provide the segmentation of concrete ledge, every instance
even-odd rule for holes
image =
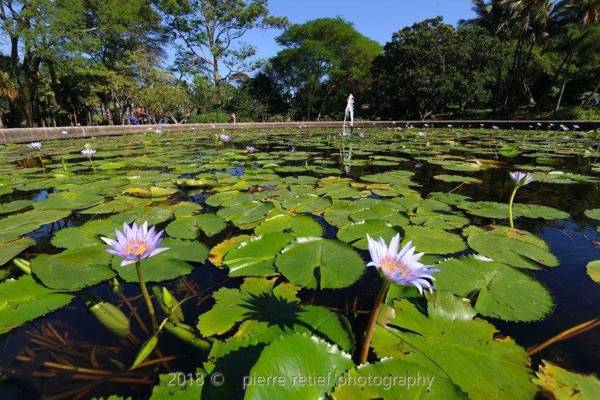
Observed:
[[[158,125],[123,125],[33,128],[20,128],[0,129],[0,144],[17,143],[25,143],[48,140],[121,135],[152,131],[159,128],[164,132],[172,132],[193,130],[219,132],[223,129],[228,130],[259,129],[277,129],[288,128],[292,129],[313,128],[341,129],[343,121],[311,121],[309,122],[266,122],[262,123],[180,124]],[[512,128],[523,129],[560,130],[561,123],[573,130],[573,125],[578,125],[580,130],[586,130],[600,128],[600,121],[524,121],[454,120],[447,120],[445,121],[355,121],[355,127],[403,127],[409,125],[419,128],[436,127],[447,127],[451,125],[455,128],[491,128],[495,126],[506,129]]]

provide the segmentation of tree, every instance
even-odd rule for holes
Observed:
[[[396,117],[402,115],[417,115],[421,119],[428,118],[432,113],[440,111],[454,99],[454,83],[458,74],[456,66],[452,64],[452,57],[450,50],[453,46],[454,28],[450,25],[444,24],[441,17],[423,21],[393,34],[392,40],[384,45],[384,53],[376,58],[373,63],[374,85],[374,91],[381,94],[381,101],[377,106],[387,117]]]
[[[277,42],[285,48],[270,60],[270,67],[278,86],[284,89],[283,96],[293,99],[293,106],[305,119],[320,118],[325,115],[341,115],[348,94],[352,92],[359,101],[365,100],[370,83],[370,63],[381,51],[381,45],[360,33],[348,22],[340,18],[322,18],[291,26],[277,38]]]
[[[271,16],[267,7],[267,0],[160,0],[159,4],[170,27],[179,41],[178,54],[179,62],[191,65],[192,73],[195,71],[209,75],[217,91],[217,96],[220,102],[222,84],[238,74],[253,69],[249,62],[255,53],[255,48],[238,42],[250,29],[283,28],[287,23],[287,18]]]

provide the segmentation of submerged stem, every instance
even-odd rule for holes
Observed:
[[[149,313],[152,321],[153,333],[156,333],[158,329],[158,325],[157,323],[156,316],[152,301],[149,295],[144,279],[140,261],[138,260],[135,265],[136,265],[136,269],[139,283],[141,291],[143,295]]]
[[[389,281],[385,278],[383,278],[383,281],[376,298],[370,316],[369,320],[367,324],[359,358],[359,363],[363,365],[366,361],[369,353],[370,345],[378,315],[384,300],[389,287]]]
[[[511,229],[514,229],[513,214],[513,204],[516,193],[519,187],[520,186],[515,186],[511,194],[509,201],[508,211],[509,215],[509,221]]]

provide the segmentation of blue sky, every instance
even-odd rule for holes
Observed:
[[[292,23],[301,23],[311,19],[322,17],[334,17],[339,16],[353,23],[359,32],[383,44],[391,39],[392,33],[404,27],[427,18],[438,16],[443,16],[446,22],[455,24],[461,19],[469,18],[473,16],[471,0],[320,0],[269,0],[269,7],[273,15],[287,16]],[[250,32],[242,40],[257,47],[257,57],[262,58],[268,58],[276,54],[279,48],[274,39],[281,32],[276,30]]]

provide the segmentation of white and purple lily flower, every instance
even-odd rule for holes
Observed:
[[[228,135],[224,134],[220,134],[219,136],[219,140],[224,143],[230,142],[231,141],[231,137]]]
[[[41,142],[32,142],[28,144],[27,147],[31,150],[39,151],[40,150],[42,146]]]
[[[520,171],[516,171],[510,173],[511,178],[515,181],[516,186],[520,187],[526,185],[530,183],[534,180],[534,175],[530,173],[525,173]]]
[[[86,148],[80,152],[85,157],[89,159],[90,159],[95,155],[96,151],[96,150],[90,148]]]
[[[107,252],[122,259],[121,266],[125,266],[156,255],[169,249],[165,247],[161,248],[158,247],[161,242],[164,231],[155,232],[155,227],[148,228],[147,221],[139,227],[135,222],[130,226],[124,223],[123,231],[115,230],[116,240],[104,237],[100,238],[111,247],[107,248]]]
[[[415,286],[422,295],[424,290],[428,290],[432,292],[434,288],[432,282],[436,279],[431,275],[439,270],[423,264],[419,261],[425,253],[419,253],[415,254],[416,249],[410,240],[399,252],[400,235],[396,234],[390,242],[389,247],[382,238],[375,240],[367,235],[368,243],[368,247],[372,261],[366,266],[373,266],[380,270],[390,281],[403,286]]]
[[[247,153],[253,153],[257,151],[257,149],[255,147],[251,146],[246,146],[246,148],[245,148]]]

